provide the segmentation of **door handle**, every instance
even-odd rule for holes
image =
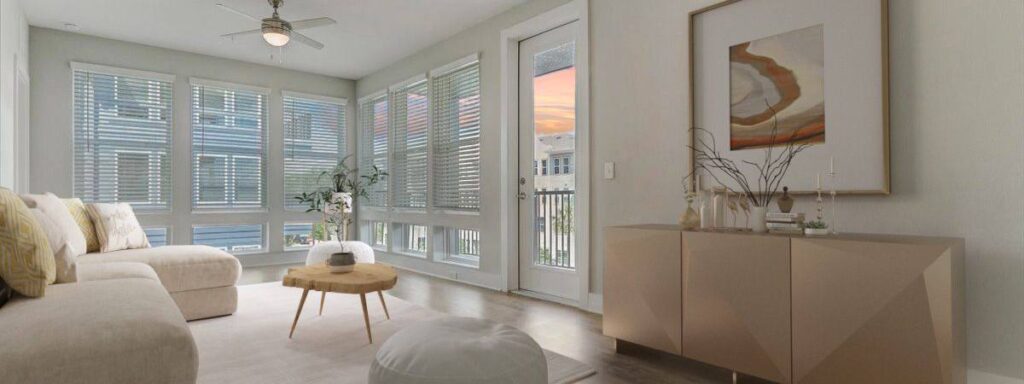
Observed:
[[[524,192],[520,191],[518,194],[519,201],[520,200],[526,200],[527,198],[527,194]]]

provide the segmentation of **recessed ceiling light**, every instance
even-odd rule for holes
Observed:
[[[80,28],[77,24],[71,23],[64,23],[64,29],[68,31],[78,31],[81,29]]]

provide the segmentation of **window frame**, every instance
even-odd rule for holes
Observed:
[[[282,185],[284,189],[283,200],[283,210],[289,212],[305,212],[305,208],[292,205],[293,196],[289,196],[287,183],[288,171],[287,163],[288,159],[288,133],[285,126],[285,121],[287,114],[288,99],[297,99],[306,102],[313,102],[336,105],[339,109],[340,115],[337,136],[338,155],[335,162],[343,160],[350,155],[348,145],[349,116],[348,109],[348,98],[335,97],[285,90],[281,90],[282,120],[282,149],[284,153],[282,160],[284,167],[282,173]],[[356,162],[358,167],[359,160],[357,157]]]
[[[191,212],[195,214],[213,213],[218,214],[229,213],[268,212],[270,206],[268,185],[269,172],[269,150],[271,138],[269,134],[270,128],[270,102],[272,92],[270,88],[191,77],[190,82],[189,124],[190,166],[190,173],[192,177],[189,196]],[[200,127],[204,124],[203,119],[207,117],[196,111],[197,105],[205,104],[205,100],[196,101],[196,87],[204,87],[200,93],[204,92],[207,87],[225,92],[224,105],[228,103],[228,92],[233,92],[230,96],[233,101],[237,98],[236,92],[248,92],[261,97],[259,120],[261,132],[261,147],[259,156],[234,154],[208,153],[199,154],[195,149],[197,114]],[[237,177],[226,173],[225,188],[225,200],[215,202],[219,204],[203,204],[199,201],[196,176],[199,156],[221,156],[225,158],[226,168],[233,170],[236,163],[234,157],[253,158],[260,158],[261,169],[259,187],[261,193],[259,205],[234,207],[239,201],[233,200],[237,195],[236,187]],[[236,116],[225,116],[225,126],[231,119],[230,125],[237,125]]]

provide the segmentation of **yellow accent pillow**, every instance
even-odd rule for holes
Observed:
[[[62,199],[62,200],[83,233],[86,240],[87,253],[100,252],[100,243],[96,233],[94,225],[89,215],[83,202],[77,198]]]
[[[39,297],[44,296],[46,285],[55,282],[56,270],[54,256],[45,233],[29,209],[17,194],[5,188],[0,188],[0,278],[15,291],[28,297]]]

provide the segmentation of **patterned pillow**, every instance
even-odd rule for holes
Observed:
[[[109,252],[126,249],[149,248],[150,244],[143,229],[137,219],[129,203],[93,203],[86,206],[88,212],[93,221],[100,246],[100,252]]]
[[[56,269],[54,258],[48,239],[33,214],[17,194],[5,188],[0,188],[0,277],[15,291],[28,297],[39,297],[45,294],[46,285],[55,282]]]
[[[79,198],[62,199],[62,200],[81,230],[86,240],[86,248],[88,253],[99,252],[100,248],[100,244],[96,234],[94,225],[87,211],[85,206]]]

